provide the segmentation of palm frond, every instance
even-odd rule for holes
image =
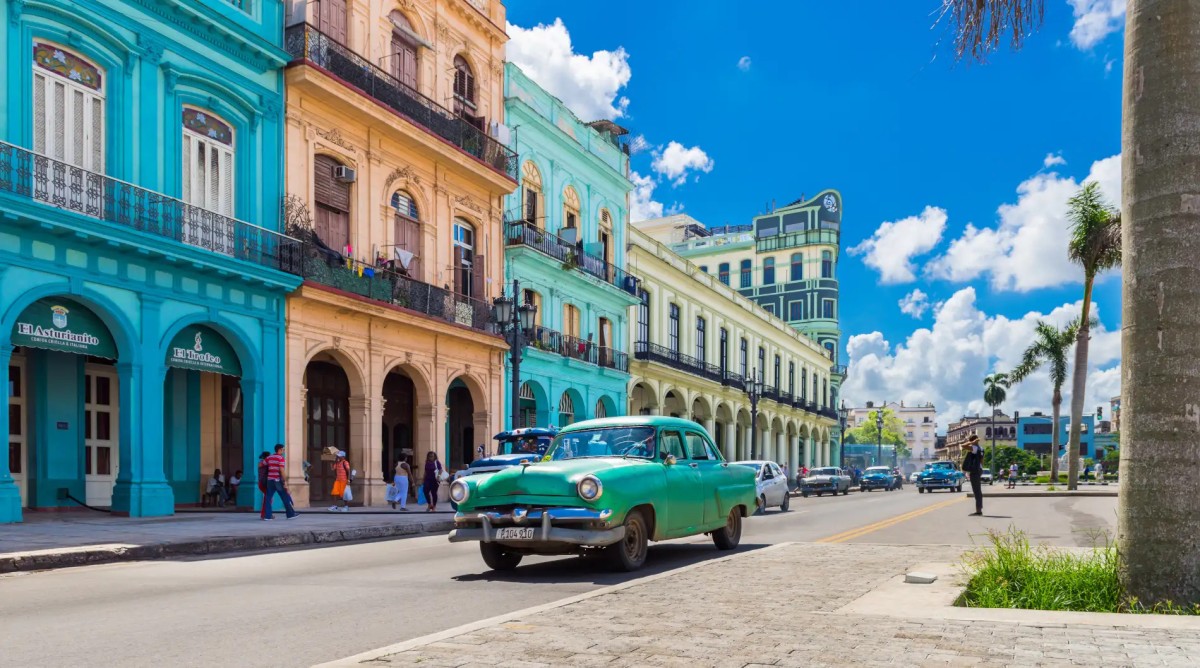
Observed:
[[[1003,39],[1008,38],[1013,49],[1019,49],[1027,36],[1037,30],[1042,25],[1044,14],[1044,0],[944,0],[939,20],[949,17],[954,35],[956,58],[961,61],[966,57],[984,63],[988,54],[996,50]]]
[[[1086,275],[1090,278],[1098,273],[1118,266],[1121,261],[1121,219],[1119,211],[1104,198],[1097,182],[1093,181],[1084,184],[1080,191],[1069,199],[1067,217],[1071,224],[1071,237],[1068,244],[1068,259],[1083,267]]]

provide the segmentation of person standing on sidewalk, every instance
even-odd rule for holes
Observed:
[[[350,478],[350,465],[346,458],[346,452],[340,449],[337,453],[337,458],[333,466],[334,469],[335,479],[332,490],[332,495],[336,503],[328,509],[331,512],[348,512],[349,508],[347,502],[346,494]]]
[[[259,491],[264,495],[264,502],[260,509],[260,519],[266,519],[266,511],[267,505],[265,502],[265,498],[267,490],[267,482],[269,473],[269,469],[266,461],[270,454],[268,451],[263,451],[260,455],[257,470],[257,484]]]
[[[407,512],[406,504],[408,499],[409,489],[411,485],[411,472],[409,466],[405,461],[402,460],[397,463],[394,473],[394,493],[391,504],[393,509],[399,507],[400,510]]]
[[[1008,482],[1007,489],[1015,489],[1019,472],[1018,464],[1015,462],[1010,465],[1009,470]]]
[[[286,463],[283,453],[285,449],[284,444],[276,444],[274,453],[265,459],[267,467],[267,479],[266,494],[264,502],[263,520],[273,520],[273,515],[271,507],[274,495],[278,493],[285,507],[286,519],[293,519],[298,515],[294,509],[291,496],[287,489],[284,474]]]
[[[981,516],[983,512],[982,477],[982,467],[983,455],[978,436],[973,433],[967,440],[968,451],[962,462],[962,469],[968,474],[975,501],[976,509],[972,516]]]
[[[446,473],[435,452],[428,452],[424,468],[424,477],[422,483],[422,489],[427,501],[427,512],[435,512],[438,498],[438,494],[441,478]]]

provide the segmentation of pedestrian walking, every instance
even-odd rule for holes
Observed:
[[[268,451],[263,451],[260,455],[257,470],[257,486],[259,490],[263,495],[264,501],[260,509],[260,519],[267,519],[265,514],[267,506],[265,501],[269,471],[266,461],[270,454]]]
[[[1009,470],[1008,483],[1007,488],[1011,489],[1015,489],[1019,472],[1019,468],[1017,463],[1014,462],[1010,465]]]
[[[352,471],[345,451],[339,450],[336,454],[337,458],[333,465],[335,477],[332,490],[332,496],[335,504],[329,508],[329,512],[349,512],[348,501],[353,499],[352,493],[349,487]]]
[[[1095,475],[1097,482],[1103,484],[1105,481],[1105,474],[1104,467],[1102,462],[1097,462],[1095,469]]]
[[[286,463],[283,453],[285,449],[284,444],[276,444],[274,454],[270,455],[264,460],[267,467],[267,484],[264,502],[263,520],[273,520],[272,506],[274,494],[279,494],[285,508],[286,519],[294,519],[297,515],[292,503],[292,499],[286,485],[285,471]]]
[[[427,503],[427,512],[432,512],[436,511],[436,507],[439,487],[443,477],[448,477],[444,469],[435,452],[431,451],[427,453],[424,469],[424,477],[422,483],[422,489],[425,495]]]
[[[396,466],[394,473],[393,490],[393,495],[390,501],[392,508],[407,512],[407,503],[409,491],[411,484],[411,470],[407,462],[403,461],[399,461]]]
[[[978,435],[973,434],[967,440],[968,451],[962,462],[962,469],[969,475],[971,487],[975,500],[976,509],[972,516],[983,516],[982,473],[983,454]]]

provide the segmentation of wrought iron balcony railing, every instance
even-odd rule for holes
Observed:
[[[225,256],[296,274],[300,257],[298,240],[105,175],[92,172],[4,142],[0,142],[0,192],[76,213],[120,227],[167,239]]]
[[[620,288],[629,294],[637,295],[639,280],[622,269],[598,257],[581,251],[580,247],[525,221],[509,222],[506,227],[506,245],[511,246],[523,245],[534,249],[562,263],[566,267],[571,267]]]
[[[659,345],[644,341],[635,342],[635,358],[642,360],[659,362],[673,368],[718,382],[723,382],[721,370],[718,366],[706,363],[699,359]]]
[[[517,157],[515,152],[456,114],[404,84],[399,79],[307,23],[287,27],[284,38],[285,48],[294,59],[312,64],[328,72],[362,93],[426,129],[512,179],[517,180]]]
[[[382,267],[372,267],[344,259],[340,254],[304,241],[301,261],[297,273],[305,279],[384,303],[412,310],[434,318],[487,332],[492,332],[492,309],[488,303],[416,280]]]
[[[840,233],[838,229],[813,229],[801,231],[760,238],[756,242],[757,253],[768,252],[814,244],[839,245]]]
[[[831,367],[831,373],[835,375],[839,375],[843,376],[847,375],[848,370],[847,365],[843,364],[836,364]]]
[[[558,355],[626,373],[628,372],[628,354],[609,347],[602,347],[591,341],[568,335],[543,327],[538,327],[530,345],[537,349],[547,351]]]

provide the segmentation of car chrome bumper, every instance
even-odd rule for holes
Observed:
[[[530,509],[516,508],[510,513],[486,512],[459,513],[455,518],[456,528],[449,533],[449,542],[494,542],[497,528],[516,527],[532,527],[537,529],[534,539],[519,539],[498,541],[512,545],[543,543],[555,543],[588,546],[607,546],[618,542],[624,538],[625,528],[621,526],[604,529],[582,528],[571,528],[570,524],[583,524],[606,523],[613,515],[611,510],[596,510],[581,508],[562,508]]]

